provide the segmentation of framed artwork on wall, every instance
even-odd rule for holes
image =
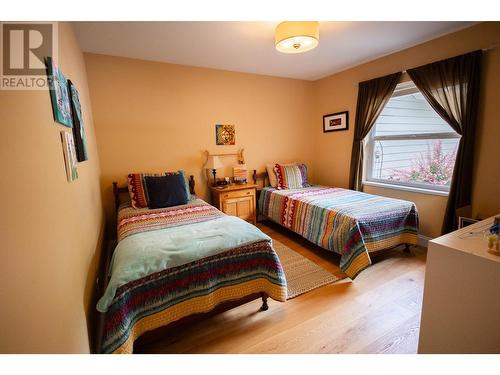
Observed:
[[[65,165],[67,178],[68,182],[72,182],[78,178],[77,163],[77,159],[75,146],[73,136],[69,133],[65,131],[60,131],[63,148],[64,159]]]
[[[348,115],[348,111],[341,112],[325,115],[323,117],[323,132],[327,132],[344,130],[348,130],[348,122],[349,118]]]
[[[221,124],[217,124],[216,126],[215,124],[216,130],[216,145],[235,145],[235,126],[233,125]]]
[[[74,141],[76,149],[76,153],[78,162],[84,161],[88,159],[87,149],[84,126],[80,100],[78,91],[72,81],[68,79],[68,88],[70,95],[71,106],[71,110],[73,122],[73,133]]]
[[[70,105],[70,100],[67,81],[62,72],[57,66],[51,57],[47,57],[47,67],[49,87],[53,111],[54,119],[57,122],[63,125],[71,128],[73,126]]]

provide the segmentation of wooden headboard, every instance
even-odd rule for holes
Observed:
[[[118,183],[115,181],[116,182],[112,182],[114,199],[115,203],[115,208],[117,211],[120,204],[120,194],[125,193],[129,194],[128,193],[128,187],[127,185],[123,186],[118,186]],[[190,174],[189,181],[189,185],[190,193],[194,195],[195,193],[195,183],[194,176]]]
[[[253,183],[255,184],[259,184],[259,181],[262,181],[262,187],[270,186],[268,185],[270,184],[268,174],[266,170],[263,172],[257,173],[257,171],[255,170],[253,170],[253,176],[252,174]]]

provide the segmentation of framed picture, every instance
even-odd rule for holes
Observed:
[[[324,115],[323,118],[323,132],[327,132],[344,130],[348,130],[348,122],[349,118],[348,115],[348,111],[343,111],[345,112],[340,112],[332,114]]]
[[[62,72],[60,71],[51,57],[47,57],[47,65],[48,77],[54,120],[59,123],[70,128],[73,126],[70,105],[70,101],[67,81]]]
[[[72,119],[73,119],[73,133],[74,141],[76,149],[76,153],[78,162],[84,161],[88,159],[86,142],[84,126],[82,113],[79,95],[78,91],[73,83],[68,79],[68,88],[70,95]]]
[[[216,145],[235,145],[235,126],[231,125],[217,124],[216,127]]]
[[[64,159],[67,177],[68,182],[72,182],[78,178],[77,164],[77,160],[76,153],[73,136],[69,133],[65,131],[61,131],[61,137],[63,148]]]
[[[459,229],[460,229],[467,226],[477,222],[480,220],[477,220],[470,218],[459,216],[458,230]]]

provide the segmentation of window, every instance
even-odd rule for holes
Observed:
[[[460,137],[432,108],[412,81],[398,84],[391,98],[387,103],[369,134],[364,140],[365,164],[364,184],[376,183],[389,184],[395,187],[404,187],[414,190],[424,189],[445,193],[449,191],[458,144]]]

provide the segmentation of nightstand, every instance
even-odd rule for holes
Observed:
[[[214,187],[210,187],[213,205],[223,212],[227,214],[227,215],[236,216],[251,223],[256,224],[256,189],[257,185],[251,184],[232,184],[221,189]]]

